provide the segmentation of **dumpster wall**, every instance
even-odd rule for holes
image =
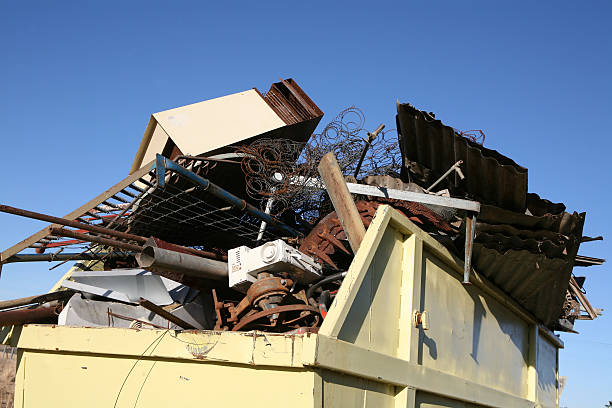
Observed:
[[[261,406],[332,407],[557,407],[558,403],[557,353],[562,344],[558,338],[541,326],[535,318],[473,271],[469,287],[461,284],[463,264],[441,245],[399,213],[387,206],[380,206],[371,224],[318,334],[300,335],[245,332],[146,330],[107,328],[87,328],[29,325],[13,332],[9,339],[20,348],[16,384],[16,407],[61,406],[85,405],[92,407],[164,406],[187,403]],[[428,313],[427,330],[414,322],[415,311]]]

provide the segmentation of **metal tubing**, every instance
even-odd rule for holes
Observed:
[[[63,307],[62,305],[57,305],[53,307],[40,307],[32,309],[23,309],[6,311],[0,312],[0,326],[23,325],[23,324],[34,323],[46,320],[59,315]]]
[[[0,309],[6,309],[29,305],[39,303],[44,303],[49,302],[55,300],[65,299],[72,296],[75,292],[71,290],[64,290],[38,295],[10,300],[0,301]]]
[[[80,233],[69,230],[62,228],[52,227],[50,230],[51,234],[58,236],[67,237],[89,242],[97,243],[102,245],[114,247],[134,252],[140,252],[142,248],[140,246],[119,241],[95,236]]]
[[[122,259],[135,254],[136,253],[99,253],[94,255],[85,253],[62,253],[60,254],[29,254],[15,255],[6,260],[4,263],[31,262],[39,262],[68,261],[97,260],[102,258],[111,259]]]
[[[201,187],[212,195],[232,205],[233,207],[252,215],[264,221],[268,224],[293,237],[301,235],[299,232],[257,208],[206,179],[184,168],[173,161],[158,154],[156,158],[156,167],[158,185],[163,188],[165,185],[165,169],[173,171],[190,180]]]
[[[135,241],[141,243],[145,243],[147,238],[139,236],[94,225],[83,223],[78,221],[70,220],[30,211],[9,206],[4,205],[0,205],[0,212],[3,212],[48,222],[80,229],[92,232],[111,236],[123,239]]]
[[[143,248],[141,253],[135,257],[140,267],[153,272],[171,272],[182,273],[186,275],[201,278],[220,280],[227,279],[228,275],[228,263],[204,258],[192,255],[147,245]]]

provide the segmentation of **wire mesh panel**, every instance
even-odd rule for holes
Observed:
[[[170,179],[163,188],[155,184],[150,184],[151,189],[128,218],[127,224],[131,233],[144,236],[154,236],[173,243],[189,246],[226,249],[242,245],[254,245],[257,241],[261,223],[260,220],[209,194],[205,188],[185,179],[179,175]],[[267,227],[261,240],[264,242],[281,237],[272,227]]]
[[[287,235],[273,225],[268,225],[265,232],[261,233],[261,219],[244,211],[245,207],[231,204],[211,194],[209,185],[214,185],[191,171],[168,160],[175,168],[171,169],[163,166],[158,170],[155,163],[124,180],[64,218],[90,225],[98,226],[147,238],[154,237],[173,243],[201,249],[218,249],[225,250],[242,245],[252,246]],[[72,233],[85,234],[79,237],[67,238],[51,229],[60,225],[51,225],[2,253],[3,263],[12,256],[30,253],[45,254],[60,258],[66,262],[72,260],[66,254],[75,254],[74,259],[106,259],[110,256],[117,257],[133,255],[129,250],[97,243],[90,243],[87,239],[99,237],[110,238],[116,242],[135,245],[143,243],[124,238],[76,229],[67,230]],[[277,227],[284,224],[274,220]],[[157,171],[164,172],[158,177]],[[207,185],[197,181],[202,179]]]

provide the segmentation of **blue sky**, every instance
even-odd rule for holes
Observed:
[[[556,202],[564,202],[571,211],[587,211],[585,235],[604,235],[607,240],[583,244],[580,254],[609,258],[612,227],[609,215],[612,137],[608,123],[612,107],[612,5],[611,1],[475,2],[304,2],[294,5],[287,2],[229,2],[225,5],[200,2],[4,2],[0,3],[0,110],[2,153],[0,164],[0,202],[56,215],[64,215],[126,176],[151,113],[255,87],[264,90],[280,78],[294,77],[331,120],[341,108],[354,104],[364,110],[370,129],[382,122],[393,127],[396,99],[436,113],[438,118],[457,129],[483,129],[487,135],[485,145],[505,154],[529,169],[529,190]],[[560,373],[569,377],[560,405],[574,408],[601,407],[612,397],[610,374],[612,346],[610,318],[606,315],[595,321],[576,324],[579,335],[562,335],[567,347],[560,354]],[[47,290],[66,269],[48,270],[48,264],[4,266],[0,283],[0,298],[14,298]],[[586,275],[588,296],[594,305],[612,311],[610,265],[575,270],[578,275]],[[0,248],[4,249],[43,227],[40,222],[0,214]]]

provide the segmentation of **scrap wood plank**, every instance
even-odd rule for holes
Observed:
[[[358,250],[366,231],[356,206],[345,181],[333,152],[331,152],[323,156],[318,167],[318,170],[325,184],[325,186],[354,253]]]

